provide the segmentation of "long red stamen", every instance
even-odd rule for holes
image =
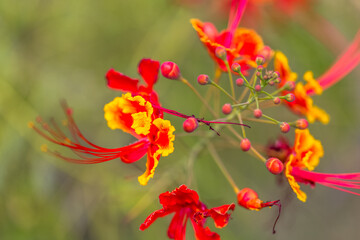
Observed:
[[[281,204],[280,200],[277,200],[273,201],[265,202],[261,203],[261,207],[270,207],[274,206],[274,205],[278,207],[278,214],[273,225],[273,234],[277,233],[276,232],[275,228],[278,221],[280,217],[281,211]]]
[[[140,156],[145,150],[150,143],[147,139],[141,139],[134,143],[123,147],[111,149],[98,146],[86,139],[80,131],[73,118],[72,117],[72,112],[65,102],[62,102],[62,106],[67,117],[67,126],[72,136],[73,141],[66,136],[56,123],[54,119],[50,120],[51,125],[46,123],[39,116],[37,119],[38,127],[31,123],[30,127],[34,129],[37,133],[50,142],[66,147],[74,152],[79,158],[66,157],[55,151],[48,150],[46,146],[41,148],[42,150],[62,159],[70,162],[84,164],[92,164],[109,161],[118,158],[137,152]],[[79,141],[82,140],[90,146],[88,148]],[[130,163],[131,159],[126,161]]]
[[[318,78],[318,82],[323,89],[326,89],[339,81],[352,71],[360,62],[360,29],[356,35],[354,39],[348,48],[344,52],[336,61],[330,68],[330,69]],[[307,93],[311,95],[314,94],[314,90],[309,90]]]
[[[329,187],[346,192],[356,195],[360,195],[360,193],[348,190],[346,188],[356,189],[360,189],[360,173],[337,174],[318,173],[304,170],[293,166],[291,173],[298,181],[314,183],[318,183],[323,185]],[[356,181],[350,181],[354,179]]]

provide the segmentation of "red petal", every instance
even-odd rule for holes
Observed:
[[[142,145],[138,145],[128,150],[121,155],[120,158],[124,163],[131,163],[136,161],[142,158],[147,152],[149,148],[150,142],[148,141],[144,141]]]
[[[214,219],[215,226],[218,228],[221,228],[226,226],[230,218],[231,213],[227,213],[230,211],[233,211],[235,208],[235,204],[228,204],[230,205],[225,205],[218,207],[209,209],[207,213]]]
[[[192,224],[195,234],[197,240],[220,240],[220,236],[216,233],[211,231],[209,228],[209,227],[204,228],[204,226],[202,225],[197,224],[195,221],[192,221]]]
[[[177,188],[171,192],[167,192],[160,194],[159,199],[164,208],[176,206],[183,207],[192,207],[197,208],[199,203],[199,197],[196,191],[189,189],[186,185],[182,185],[178,188]]]
[[[153,85],[155,84],[158,78],[158,74],[160,66],[160,62],[149,59],[142,59],[139,63],[138,67],[138,71],[139,73],[147,84],[148,85],[147,88],[152,90]]]
[[[141,225],[139,229],[143,231],[144,230],[150,226],[157,218],[166,216],[167,215],[172,212],[169,212],[163,209],[160,209],[150,214],[146,219]]]
[[[130,91],[128,92],[134,93],[138,92],[138,81],[140,80],[134,79],[133,79],[121,73],[114,70],[115,69],[111,69],[107,72],[106,76],[107,82],[108,87],[113,89],[125,91]]]
[[[185,239],[186,227],[187,220],[186,211],[188,209],[184,209],[184,208],[177,212],[176,212],[170,224],[168,231],[168,237],[171,239],[179,240],[183,240]]]

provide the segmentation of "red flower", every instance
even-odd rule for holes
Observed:
[[[210,55],[223,71],[227,71],[225,63],[215,55],[215,51],[219,46],[225,49],[227,56],[227,60],[230,66],[234,63],[239,63],[241,66],[241,70],[244,74],[249,67],[256,67],[255,59],[259,55],[270,55],[271,50],[264,46],[262,39],[254,30],[243,28],[237,28],[243,14],[247,1],[245,0],[233,0],[229,19],[228,28],[219,33],[213,24],[208,22],[204,23],[197,19],[192,19],[191,22],[194,28],[197,32],[201,41],[207,49]]]
[[[216,227],[219,228],[225,227],[229,221],[230,215],[229,211],[233,211],[235,207],[235,204],[225,205],[215,208],[207,209],[206,205],[199,201],[199,197],[196,191],[189,189],[186,185],[182,185],[171,192],[167,192],[160,194],[159,198],[160,202],[163,206],[163,208],[156,211],[149,215],[140,227],[140,230],[144,230],[150,226],[157,218],[165,216],[172,213],[175,213],[168,229],[168,236],[170,239],[181,240],[185,239],[186,223],[189,218],[195,231],[195,239],[204,240],[216,240],[221,238],[217,233],[211,232],[209,228],[205,226],[206,218],[209,217],[213,218]]]
[[[297,130],[295,132],[295,142],[293,147],[293,151],[288,157],[285,168],[285,174],[292,189],[296,194],[299,200],[306,202],[307,196],[300,188],[299,183],[308,184],[314,187],[316,183],[339,190],[360,196],[360,193],[347,189],[360,189],[360,173],[334,174],[312,172],[319,162],[319,158],[323,156],[323,149],[320,141],[315,139],[310,133],[308,129],[304,130]]]
[[[138,178],[141,185],[146,185],[150,178],[152,178],[160,157],[168,155],[174,151],[173,142],[175,138],[173,134],[175,129],[168,120],[164,120],[162,111],[153,107],[153,103],[159,105],[156,92],[152,89],[154,84],[157,80],[159,67],[159,62],[148,59],[142,59],[139,65],[139,72],[147,84],[146,86],[137,84],[139,80],[130,78],[111,69],[106,75],[109,87],[130,92],[116,98],[104,107],[105,115],[108,125],[111,129],[120,129],[133,135],[138,141],[127,146],[113,149],[106,148],[98,146],[86,139],[80,131],[72,116],[72,110],[63,102],[63,108],[67,118],[67,125],[72,136],[73,140],[69,139],[54,122],[50,125],[38,118],[39,128],[32,123],[29,125],[42,136],[53,143],[69,148],[77,155],[77,158],[66,157],[57,152],[49,151],[45,145],[42,149],[66,161],[83,164],[91,164],[109,161],[118,158],[125,163],[131,163],[137,161],[147,154],[146,172]]]

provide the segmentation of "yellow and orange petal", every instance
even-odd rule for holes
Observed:
[[[295,140],[294,147],[295,157],[290,165],[302,168],[306,168],[311,171],[318,165],[320,159],[324,154],[323,148],[321,142],[313,137],[310,133],[308,129],[303,130],[295,129]]]
[[[132,97],[131,93],[126,93],[120,97],[116,97],[113,101],[105,105],[104,108],[105,115],[104,116],[110,129],[120,129],[126,132],[133,134],[141,135],[145,135],[149,134],[152,120],[151,116],[153,112],[153,108],[150,102],[146,101],[142,96],[136,96]]]
[[[146,185],[149,180],[154,176],[155,169],[158,164],[160,156],[167,156],[174,151],[173,141],[175,140],[175,135],[172,133],[176,130],[171,124],[169,120],[165,120],[161,118],[158,118],[153,121],[151,130],[151,134],[148,136],[150,141],[152,145],[148,152],[148,156],[146,166],[146,171],[142,175],[138,177],[138,180],[141,185]]]
[[[307,83],[304,87],[305,88],[307,92],[311,91],[317,94],[317,95],[321,95],[323,90],[323,89],[320,84],[319,84],[317,80],[314,79],[313,72],[309,71],[307,71],[304,75],[303,77],[304,79]]]
[[[309,122],[312,123],[316,121],[321,121],[324,125],[328,123],[330,119],[329,115],[322,109],[318,107],[313,105],[313,101],[311,97],[307,94],[307,89],[311,88],[316,89],[312,87],[311,83],[304,86],[302,83],[298,83],[295,88],[293,92],[295,96],[295,101],[288,104],[288,105],[295,113],[300,114],[306,116]]]
[[[300,191],[300,185],[296,182],[295,178],[291,175],[292,166],[294,158],[294,155],[290,155],[288,161],[286,165],[285,171],[285,175],[287,178],[290,186],[297,196],[300,201],[306,202],[307,196],[301,189]]]
[[[281,81],[279,85],[279,87],[282,87],[286,82],[291,81],[295,82],[297,78],[297,74],[291,71],[288,61],[287,57],[281,52],[280,51],[276,51],[274,61],[274,70],[280,73]]]

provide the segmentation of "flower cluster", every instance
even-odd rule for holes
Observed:
[[[137,178],[141,185],[147,185],[154,174],[161,156],[166,157],[174,151],[175,129],[170,121],[163,118],[166,113],[183,119],[183,130],[188,133],[203,131],[207,134],[199,134],[200,139],[196,149],[207,149],[234,191],[234,199],[242,208],[258,211],[267,207],[278,206],[280,216],[281,206],[280,200],[262,201],[254,190],[246,186],[238,187],[222,160],[215,141],[210,141],[217,137],[225,137],[239,150],[250,153],[261,161],[263,169],[288,181],[290,187],[301,201],[306,202],[307,196],[300,188],[300,184],[309,184],[314,187],[316,183],[356,195],[360,195],[356,190],[360,189],[360,173],[340,174],[317,173],[313,171],[325,153],[321,142],[310,135],[309,126],[317,120],[326,125],[331,119],[326,112],[315,105],[312,96],[321,94],[328,88],[340,80],[355,68],[360,63],[360,31],[354,40],[329,70],[316,79],[311,71],[303,73],[305,82],[298,81],[297,74],[291,70],[287,57],[280,51],[276,51],[264,44],[262,38],[255,30],[238,27],[246,8],[247,0],[232,0],[227,29],[218,32],[213,23],[192,19],[191,23],[210,57],[214,60],[216,73],[213,78],[199,73],[197,83],[203,87],[208,87],[208,94],[204,96],[181,74],[179,66],[173,62],[161,62],[150,59],[142,59],[138,66],[138,72],[142,79],[134,79],[112,69],[106,73],[107,86],[112,89],[121,91],[123,93],[104,106],[104,116],[109,128],[113,130],[120,130],[133,136],[137,141],[126,146],[112,149],[98,146],[84,137],[74,120],[72,109],[63,101],[62,106],[67,118],[66,123],[71,136],[67,136],[53,120],[49,124],[40,118],[28,125],[48,141],[71,150],[76,156],[72,157],[49,149],[46,145],[42,145],[42,150],[69,162],[81,164],[92,164],[104,162],[119,158],[124,163],[131,164],[147,156],[145,172]],[[159,198],[162,208],[149,215],[139,229],[144,231],[159,218],[174,214],[168,229],[168,238],[178,240],[185,239],[186,224],[189,219],[193,227],[196,239],[220,239],[219,235],[206,226],[206,218],[212,218],[217,228],[225,227],[229,223],[231,212],[236,209],[233,203],[209,209],[200,200],[197,192],[183,185],[172,191],[160,194]],[[210,120],[163,107],[154,88],[159,78],[159,71],[164,78],[185,84],[199,99],[214,119]],[[246,133],[254,122],[266,124],[270,127],[277,126],[282,133],[288,133],[295,127],[295,138],[292,146],[284,136],[262,148],[257,148],[248,137]],[[277,119],[267,113],[267,108],[278,107],[283,104],[288,108],[281,108],[287,113],[287,109],[299,116],[297,120],[291,122]],[[220,81],[222,74],[227,75],[229,81],[228,88]],[[228,99],[224,102],[217,96],[221,93]],[[279,217],[275,221],[273,232],[275,233],[275,225]],[[218,110],[213,106],[222,106]],[[206,125],[210,130],[201,127]],[[218,104],[212,105],[212,100]],[[241,90],[241,95],[236,94]]]

